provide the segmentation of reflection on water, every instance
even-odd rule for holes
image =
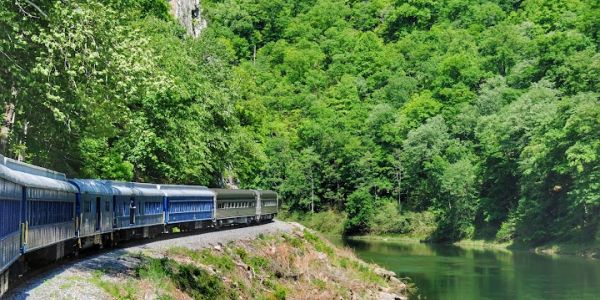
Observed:
[[[600,262],[576,257],[549,257],[526,252],[513,252],[485,249],[466,249],[450,245],[437,245],[376,241],[338,240],[332,239],[334,243],[343,244],[352,248],[363,260],[376,263],[396,272],[399,277],[410,277],[417,287],[420,299],[600,299]]]

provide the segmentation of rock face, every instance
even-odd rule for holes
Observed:
[[[179,21],[186,30],[188,34],[194,37],[198,37],[200,33],[207,25],[207,21],[202,16],[202,9],[199,0],[169,0],[170,4],[172,13]]]

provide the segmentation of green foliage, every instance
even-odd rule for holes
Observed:
[[[415,212],[408,211],[400,212],[398,202],[384,201],[379,208],[375,210],[375,213],[369,225],[369,233],[377,235],[401,235],[407,237],[425,240],[431,236],[436,230],[437,223],[435,215],[431,211]]]
[[[274,188],[293,213],[316,212],[305,221],[336,232],[341,227],[319,218],[322,211],[346,212],[348,218],[339,220],[346,233],[381,232],[406,232],[418,214],[435,215],[433,239],[455,240],[466,237],[498,238],[536,244],[554,240],[595,239],[598,235],[599,190],[598,93],[600,86],[598,2],[589,0],[483,1],[349,1],[329,0],[307,1],[202,1],[202,13],[209,25],[197,39],[190,38],[169,14],[168,2],[155,0],[123,0],[74,2],[36,1],[37,8],[24,1],[0,0],[0,96],[4,104],[15,105],[14,122],[9,122],[8,135],[0,138],[0,150],[5,154],[77,176],[221,186],[225,180],[232,180],[245,188]],[[400,202],[399,212],[389,209],[392,202]]]
[[[314,246],[317,251],[322,252],[326,254],[331,258],[334,254],[334,249],[325,241],[315,234],[310,232],[309,230],[305,230],[303,231],[304,237],[305,239]]]
[[[346,210],[348,217],[344,226],[344,234],[364,233],[368,230],[368,226],[372,218],[374,210],[373,200],[371,194],[364,188],[362,189],[358,189],[349,196],[346,203]]]
[[[329,210],[313,213],[303,213],[296,211],[290,212],[289,209],[284,209],[278,214],[278,218],[291,221],[298,222],[309,228],[316,230],[322,233],[336,235],[342,235],[345,223],[347,218],[344,212],[340,212]]]
[[[136,299],[136,288],[134,284],[130,281],[126,281],[125,283],[120,283],[118,284],[112,281],[107,281],[102,278],[103,272],[99,270],[94,271],[90,280],[93,284],[100,288],[110,295],[115,299],[120,300],[131,300]]]
[[[225,287],[222,280],[217,276],[209,274],[207,271],[191,264],[180,264],[173,260],[166,258],[160,259],[148,258],[144,258],[145,263],[140,265],[136,272],[139,277],[150,280],[155,284],[163,284],[169,281],[174,283],[176,287],[194,299],[227,299],[231,296],[229,292]]]

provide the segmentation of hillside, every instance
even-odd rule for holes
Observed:
[[[513,241],[534,246],[556,241],[597,243],[600,206],[600,106],[599,3],[591,0],[468,1],[464,0],[354,1],[326,0],[294,1],[271,0],[203,1],[198,9],[202,31],[196,38],[176,21],[167,0],[56,1],[1,1],[0,8],[0,69],[0,94],[6,109],[0,152],[74,176],[152,182],[191,183],[223,187],[224,183],[277,190],[291,212],[334,211],[348,215],[343,230],[346,234],[411,231],[419,219],[431,220],[431,241],[454,241],[466,238],[483,238],[500,242]]]

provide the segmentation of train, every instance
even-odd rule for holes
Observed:
[[[279,200],[276,192],[267,190],[214,189],[203,186],[158,184],[91,179],[69,179],[62,173],[14,160],[0,155],[0,296],[6,293],[13,278],[23,273],[29,260],[53,261],[87,248],[113,246],[121,242],[136,239],[151,238],[169,233],[191,231],[204,228],[216,228],[241,224],[246,225],[272,221],[278,214]]]

